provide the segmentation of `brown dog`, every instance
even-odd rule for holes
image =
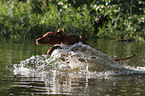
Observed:
[[[44,36],[37,39],[36,40],[36,44],[39,45],[53,45],[58,44],[58,46],[55,46],[49,49],[47,53],[47,55],[51,55],[51,54],[53,51],[54,50],[62,47],[59,46],[63,44],[64,45],[72,45],[76,43],[81,42],[84,44],[90,45],[88,43],[80,37],[73,34],[67,34],[63,33],[64,31],[64,29],[60,30],[56,31],[58,32],[48,32],[44,35],[42,35]],[[137,54],[133,54],[133,55],[123,58],[116,58],[113,60],[118,61],[124,61],[129,59],[135,56]]]
[[[77,36],[73,34],[67,34],[63,33],[64,31],[64,29],[60,30],[56,31],[58,32],[47,32],[44,36],[37,39],[36,41],[37,45],[48,45],[61,44],[68,45],[72,45],[76,43],[81,42],[84,44],[89,44],[87,42],[80,37]]]

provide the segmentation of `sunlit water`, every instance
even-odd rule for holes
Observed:
[[[64,95],[82,95],[87,96],[87,95],[91,96],[104,95],[108,96],[111,95],[140,95],[144,94],[144,89],[143,91],[144,85],[144,79],[145,67],[137,65],[138,66],[134,66],[134,60],[133,65],[127,63],[128,61],[124,63],[117,62],[113,60],[113,56],[111,57],[108,55],[96,49],[100,49],[98,48],[94,48],[88,45],[83,44],[80,42],[68,47],[66,47],[62,49],[57,49],[53,52],[51,56],[43,55],[46,53],[45,52],[41,54],[34,53],[34,55],[26,56],[27,58],[19,61],[19,62],[11,64],[13,65],[11,66],[7,66],[6,70],[8,70],[12,73],[8,75],[8,76],[13,83],[10,84],[10,88],[8,87],[9,91],[8,92],[9,95],[14,95],[18,94],[23,95],[48,95],[46,94],[53,95],[57,95],[55,94]],[[63,61],[59,58],[64,57]],[[133,58],[131,59],[135,59],[137,58]],[[32,43],[33,44],[36,42]],[[32,49],[33,50],[36,48]]]

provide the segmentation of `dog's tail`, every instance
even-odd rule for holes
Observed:
[[[119,61],[124,61],[129,59],[135,56],[137,54],[134,53],[133,55],[123,58],[114,58],[114,60],[118,62]]]

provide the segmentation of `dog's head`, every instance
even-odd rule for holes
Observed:
[[[56,31],[58,32],[47,32],[47,33],[43,35],[44,36],[37,39],[36,40],[36,44],[39,45],[48,45],[61,44],[61,40],[65,34],[63,33],[64,31],[64,29],[60,30]]]

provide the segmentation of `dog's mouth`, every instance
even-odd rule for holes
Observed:
[[[44,45],[40,43],[41,42],[36,41],[36,44],[39,45]]]
[[[36,38],[36,44],[39,45],[49,45],[51,44],[46,44],[46,43],[41,41],[44,41],[40,39],[42,38],[38,38],[37,40]]]
[[[36,44],[39,45],[41,44],[37,41],[39,40],[36,40]]]
[[[38,38],[37,40],[36,38],[36,43],[37,45],[41,45],[40,38]]]

